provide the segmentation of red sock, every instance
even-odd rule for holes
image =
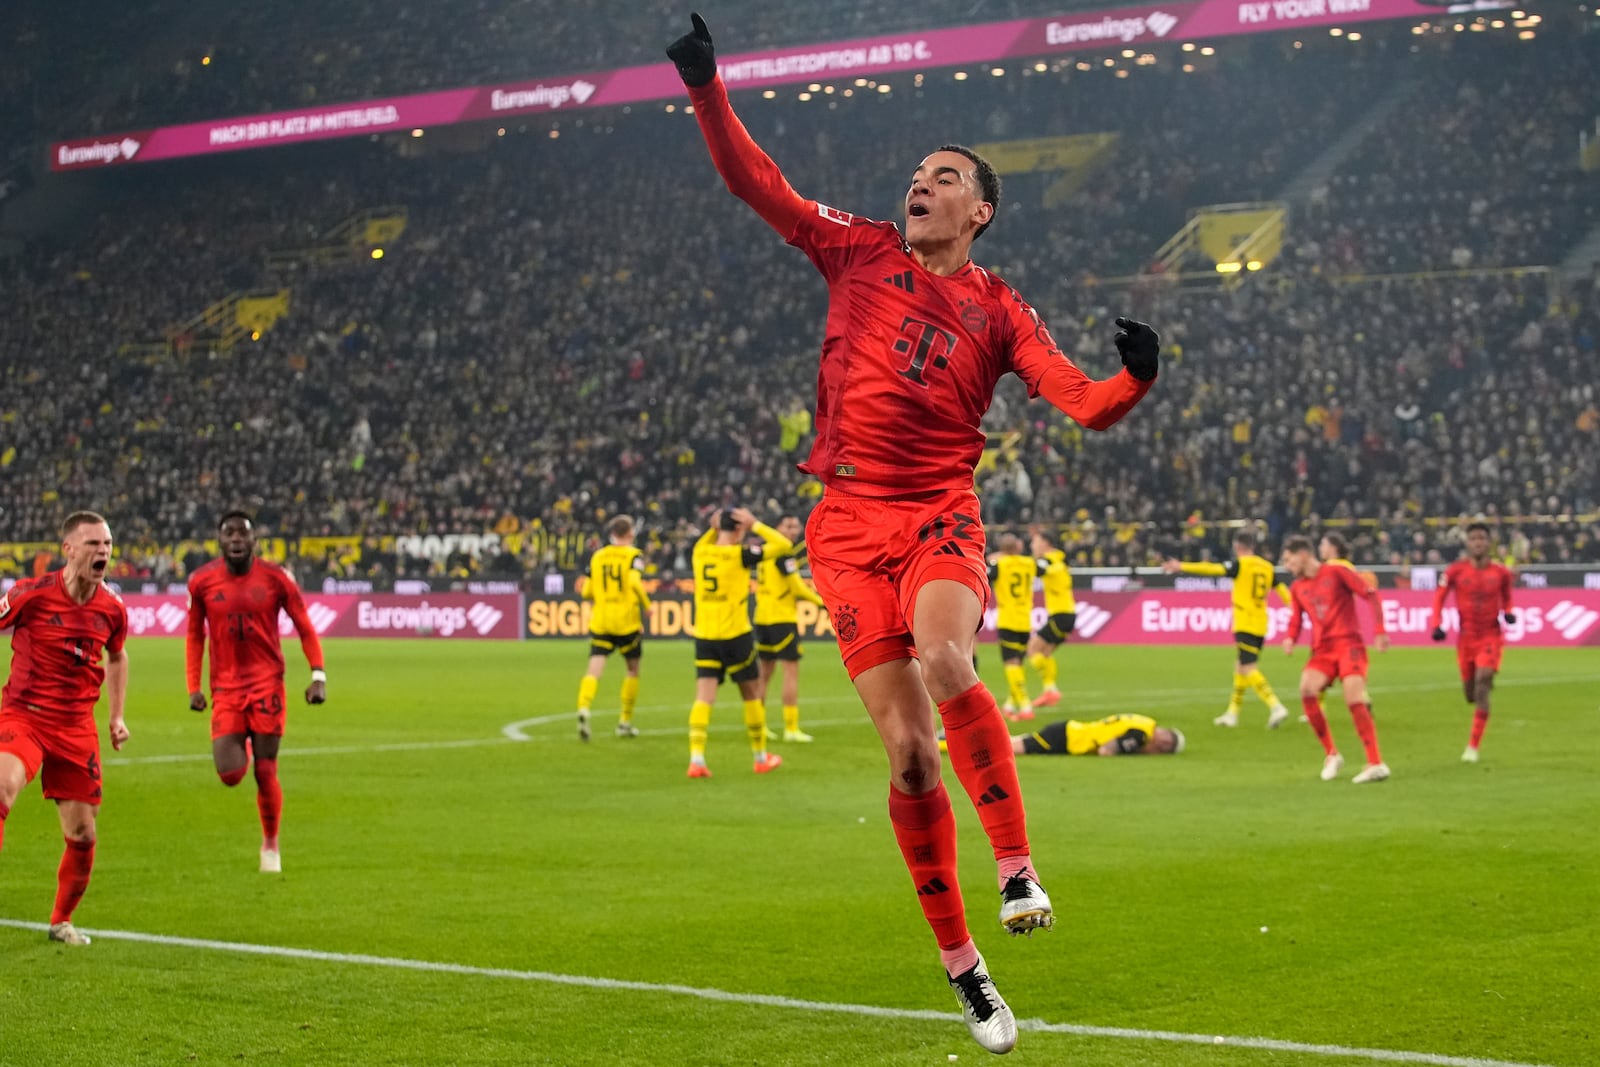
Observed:
[[[1324,748],[1327,755],[1331,756],[1337,754],[1337,749],[1333,741],[1326,718],[1315,696],[1303,696],[1302,701],[1304,712],[1310,724]]]
[[[51,924],[70,921],[73,912],[80,901],[89,883],[94,858],[95,844],[93,840],[86,842],[66,839],[66,847],[58,871],[58,889],[50,920]]]
[[[1371,713],[1370,705],[1366,703],[1351,704],[1349,709],[1358,735],[1364,747],[1368,764],[1374,764],[1383,762],[1378,745],[1376,726]]]
[[[1480,708],[1475,710],[1469,743],[1472,748],[1477,748],[1485,731],[1489,717],[1489,711]],[[3,819],[3,813],[0,813],[0,819]]]
[[[945,732],[950,763],[978,813],[997,860],[1030,855],[1025,814],[1010,736],[995,699],[981,681],[965,692],[938,705]]]
[[[256,782],[258,787],[257,804],[265,843],[275,846],[278,837],[282,804],[282,791],[278,780],[276,759],[257,759],[254,764]]]
[[[10,808],[7,804],[0,803],[0,847],[3,847],[5,821],[10,812]]]
[[[956,950],[970,941],[957,874],[956,823],[947,790],[941,782],[933,791],[913,797],[891,786],[888,803],[889,816],[906,865],[917,888],[918,900],[942,950]]]
[[[241,766],[235,769],[227,771],[218,771],[218,775],[220,779],[225,786],[232,787],[237,786],[244,778],[248,770],[247,766]]]

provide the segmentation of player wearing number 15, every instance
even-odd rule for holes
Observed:
[[[692,30],[668,46],[715,166],[729,189],[817,267],[830,290],[816,400],[815,443],[802,468],[827,487],[808,522],[807,538],[814,582],[832,614],[845,665],[889,755],[889,819],[971,1034],[988,1051],[1007,1052],[1016,1041],[1016,1025],[968,931],[957,869],[954,813],[940,778],[941,761],[928,701],[932,696],[946,729],[951,765],[975,807],[997,861],[1002,926],[1016,934],[1051,924],[1052,910],[1032,865],[1022,798],[1004,717],[973,669],[972,650],[987,594],[985,539],[972,484],[986,440],[980,424],[1002,375],[1016,373],[1030,390],[1091,429],[1109,429],[1146,394],[1158,373],[1159,339],[1148,325],[1121,318],[1116,343],[1126,369],[1106,381],[1093,381],[1065,356],[1040,318],[1009,285],[968,258],[973,241],[995,221],[1001,182],[990,165],[972,150],[949,144],[906,166],[905,230],[801,197],[735,116],[718,70],[711,33],[697,14]]]
[[[201,688],[201,670],[208,634],[210,639],[211,734],[215,769],[221,781],[230,788],[242,782],[253,758],[258,810],[263,836],[259,869],[266,874],[281,872],[279,841],[282,801],[277,765],[286,714],[285,665],[279,634],[279,611],[287,614],[299,636],[312,678],[304,694],[307,704],[318,705],[326,700],[326,676],[320,640],[295,581],[279,564],[255,558],[256,545],[251,516],[236,510],[221,517],[218,537],[223,557],[198,568],[188,582],[190,604],[186,648],[186,670],[190,709],[205,712],[208,702]]]
[[[634,737],[640,733],[632,721],[638,697],[644,616],[651,606],[641,581],[645,563],[635,543],[636,532],[632,518],[621,514],[608,523],[609,544],[597,550],[591,558],[581,596],[594,603],[590,625],[590,653],[587,671],[581,681],[577,702],[578,735],[581,741],[590,740],[590,712],[607,658],[614,653],[622,655],[626,673],[621,686],[619,719],[615,730],[618,737]]]
[[[123,719],[129,665],[124,648],[128,616],[120,599],[101,584],[113,549],[111,533],[104,519],[94,512],[74,512],[61,528],[63,570],[17,582],[0,600],[0,629],[13,629],[11,670],[0,698],[0,841],[3,845],[5,821],[21,789],[40,774],[45,798],[55,801],[66,846],[58,871],[58,886],[49,926],[49,939],[72,945],[88,945],[89,938],[75,929],[69,920],[87,888],[94,860],[97,816],[103,795],[94,709],[104,684],[108,701],[108,732],[114,748],[120,750],[130,735]]]
[[[757,519],[747,508],[714,512],[709,526],[693,549],[696,689],[689,720],[690,755],[689,778],[710,778],[705,756],[708,727],[717,690],[724,678],[731,678],[739,688],[755,774],[769,773],[782,763],[781,757],[767,753],[767,732],[754,633],[749,610],[753,568],[761,563],[767,554],[780,555],[793,551],[793,542]],[[745,542],[753,531],[764,544],[752,547]]]

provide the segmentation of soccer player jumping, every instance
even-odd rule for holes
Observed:
[[[263,835],[259,869],[265,873],[280,873],[279,829],[283,799],[276,768],[286,712],[285,667],[278,630],[279,609],[288,615],[297,632],[312,675],[304,696],[307,704],[322,704],[326,698],[326,676],[319,638],[294,579],[278,564],[254,558],[256,545],[251,517],[241,510],[226,513],[218,523],[222,557],[197,569],[188,582],[190,604],[186,646],[186,672],[190,709],[199,712],[207,709],[207,698],[201,690],[201,667],[208,630],[211,638],[210,679],[213,703],[211,729],[215,770],[229,788],[242,782],[253,755],[258,809]]]
[[[1433,641],[1446,640],[1441,616],[1446,599],[1454,592],[1460,617],[1457,657],[1466,700],[1474,705],[1474,716],[1468,745],[1462,755],[1463,762],[1479,762],[1479,746],[1490,715],[1490,693],[1502,660],[1503,638],[1499,620],[1502,615],[1508,625],[1516,622],[1511,596],[1514,578],[1509,568],[1490,558],[1491,536],[1488,525],[1475,522],[1467,527],[1466,542],[1467,557],[1450,564],[1435,594],[1429,623]]]
[[[940,776],[940,754],[928,700],[934,699],[946,732],[951,765],[974,806],[998,861],[1002,926],[1015,934],[1050,925],[1053,913],[1031,859],[1015,759],[1001,710],[975,673],[972,651],[986,596],[985,537],[972,484],[985,439],[979,424],[1001,376],[1010,371],[1064,412],[1092,429],[1107,430],[1147,393],[1158,372],[1159,338],[1148,325],[1120,318],[1116,343],[1126,370],[1105,382],[1090,379],[1063,354],[1040,319],[1012,288],[968,259],[972,242],[993,222],[1000,199],[999,179],[988,164],[968,149],[946,145],[913,166],[905,199],[905,231],[799,197],[732,112],[705,22],[695,15],[692,30],[666,49],[686,85],[714,164],[729,188],[785,239],[806,254],[828,282],[830,301],[818,378],[814,446],[802,469],[823,481],[827,491],[809,519],[807,536],[814,579],[831,612],[844,663],[885,747],[890,766],[889,817],[971,1034],[987,1050],[1001,1054],[1015,1046],[1016,1024],[969,933],[958,883],[955,815]]]
[[[22,787],[41,773],[44,797],[55,801],[66,845],[58,871],[58,888],[50,920],[49,939],[71,945],[88,945],[90,938],[73,928],[71,917],[88,886],[95,855],[97,813],[103,798],[95,708],[104,684],[108,705],[108,733],[114,749],[120,750],[130,734],[123,718],[129,666],[124,646],[128,617],[122,601],[102,584],[112,551],[112,536],[103,516],[82,510],[67,517],[61,531],[64,569],[44,576],[20,581],[0,599],[0,629],[13,628],[11,668],[0,699],[0,841],[3,845],[5,821]]]

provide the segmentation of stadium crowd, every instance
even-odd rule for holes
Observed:
[[[564,117],[554,136],[492,137],[476,151],[396,156],[386,144],[349,143],[128,171],[93,225],[67,240],[39,243],[4,280],[0,417],[0,507],[13,540],[48,541],[63,512],[88,501],[109,513],[134,568],[178,575],[184,560],[158,547],[206,535],[220,512],[243,503],[278,536],[363,535],[369,551],[315,563],[340,574],[417,572],[382,546],[387,535],[500,531],[522,558],[436,560],[436,571],[571,569],[609,514],[639,515],[656,568],[682,574],[697,524],[716,505],[806,513],[821,488],[793,466],[805,453],[824,287],[810,266],[722,193],[689,117],[654,112]],[[1164,331],[1168,366],[1150,402],[1108,435],[1088,435],[1007,384],[985,422],[997,446],[981,477],[991,523],[1065,525],[1073,562],[1122,566],[1224,543],[1226,519],[1260,518],[1273,536],[1326,521],[1363,523],[1357,547],[1368,561],[1421,561],[1450,550],[1449,531],[1421,525],[1425,516],[1583,514],[1600,509],[1600,412],[1593,368],[1600,331],[1600,288],[1553,289],[1545,274],[1341,282],[1349,271],[1423,269],[1460,244],[1475,269],[1550,261],[1590,218],[1597,184],[1558,151],[1577,99],[1423,154],[1408,150],[1415,122],[1400,110],[1368,138],[1311,211],[1297,213],[1283,259],[1236,290],[1190,289],[1156,276],[1129,288],[1098,280],[1142,266],[1193,205],[1271,195],[1382,94],[1374,67],[1410,56],[1423,84],[1443,86],[1452,122],[1482,106],[1505,115],[1595,54],[1593,41],[1526,42],[1476,35],[1412,51],[1404,30],[1344,52],[1261,41],[1210,71],[1067,69],[958,83],[931,74],[921,90],[815,102],[738,100],[750,127],[806,196],[894,219],[908,170],[932,144],[1109,130],[1123,134],[1113,161],[1062,205],[1047,207],[1044,175],[1017,177],[977,256],[1034,300],[1066,351],[1094,376],[1114,370],[1110,319],[1130,309]],[[259,340],[218,355],[182,344],[160,357],[119,354],[236,288],[289,287],[292,312]],[[266,252],[304,247],[352,211],[391,202],[408,206],[409,228],[380,261],[267,266]],[[1600,525],[1521,523],[1506,538],[1520,559],[1600,560]],[[1407,212],[1397,188],[1488,189],[1489,207],[1456,215]],[[1467,58],[1506,80],[1460,87]],[[1289,90],[1310,80],[1328,90],[1307,101]]]

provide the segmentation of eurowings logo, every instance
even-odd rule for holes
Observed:
[[[142,146],[140,142],[131,138],[123,138],[119,145],[123,159],[132,160]]]
[[[1545,620],[1550,623],[1569,641],[1575,641],[1584,636],[1600,617],[1600,613],[1564,599],[1545,613]]]
[[[504,618],[504,613],[490,605],[481,601],[475,603],[468,609],[466,618],[480,636],[488,636],[499,622]]]
[[[175,632],[187,622],[187,612],[173,603],[163,603],[157,608],[155,615],[156,621],[166,633],[170,634]]]
[[[1145,22],[1148,29],[1158,37],[1164,37],[1178,24],[1179,19],[1163,11],[1155,10],[1145,17]]]
[[[586,103],[596,90],[597,86],[580,79],[573,83],[570,89],[573,98],[581,105]]]
[[[1109,611],[1091,603],[1080,600],[1076,604],[1077,610],[1073,634],[1086,640],[1091,639],[1112,620],[1113,614]]]

